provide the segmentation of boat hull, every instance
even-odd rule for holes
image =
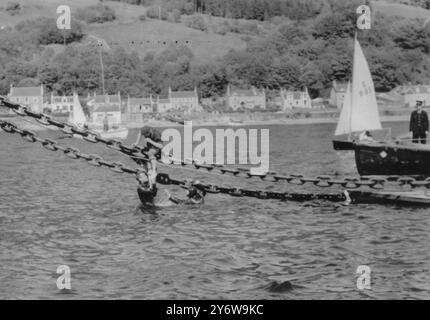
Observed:
[[[354,145],[352,141],[345,141],[337,140],[333,140],[333,148],[338,151],[341,151],[354,150]]]
[[[388,143],[374,143],[370,144],[364,143],[355,143],[354,145],[355,157],[357,168],[360,175],[415,175],[430,176],[430,146],[414,145],[405,146]]]

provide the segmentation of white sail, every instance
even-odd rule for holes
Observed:
[[[377,130],[382,129],[378,109],[374,85],[368,64],[360,45],[356,38],[355,40],[354,53],[353,75],[351,93],[351,98],[345,97],[344,107],[346,107],[346,112],[349,119],[341,115],[336,135],[369,130]],[[350,110],[348,113],[348,107]]]
[[[351,86],[349,81],[348,83],[347,90],[344,99],[343,105],[341,111],[339,120],[335,133],[336,136],[345,134],[349,134],[351,132],[350,123],[352,109],[351,111],[352,104],[351,101],[352,96],[351,95]]]
[[[73,95],[73,109],[70,114],[69,118],[69,122],[78,126],[79,127],[83,127],[87,120],[80,103],[78,95],[75,92]]]

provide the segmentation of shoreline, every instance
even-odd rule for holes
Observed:
[[[237,128],[250,126],[279,125],[303,125],[326,124],[336,124],[339,120],[336,118],[305,118],[303,119],[286,119],[278,120],[280,119],[264,120],[250,120],[232,125],[228,122],[222,121],[211,121],[191,120],[194,127],[226,127]],[[60,130],[54,127],[47,128],[34,122],[34,120],[28,118],[25,120],[19,117],[0,117],[0,120],[8,121],[12,122],[22,129],[26,130],[37,131]],[[134,122],[130,122],[123,125],[129,129],[136,129],[147,125],[159,128],[172,127],[181,127],[183,125],[163,120],[151,120],[149,121],[140,123]],[[386,116],[381,118],[381,122],[405,122],[409,121],[409,116]]]

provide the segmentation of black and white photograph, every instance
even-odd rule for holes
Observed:
[[[240,316],[260,318],[274,311],[265,302],[284,303],[293,300],[430,300],[430,287],[430,0],[0,0],[0,300],[122,300],[165,301],[154,319],[236,318]]]

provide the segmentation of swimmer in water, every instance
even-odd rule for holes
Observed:
[[[166,191],[169,197],[169,200],[175,204],[195,205],[199,205],[204,203],[204,198],[206,194],[206,192],[195,187],[191,187],[187,192],[187,199],[180,199],[171,195]]]

